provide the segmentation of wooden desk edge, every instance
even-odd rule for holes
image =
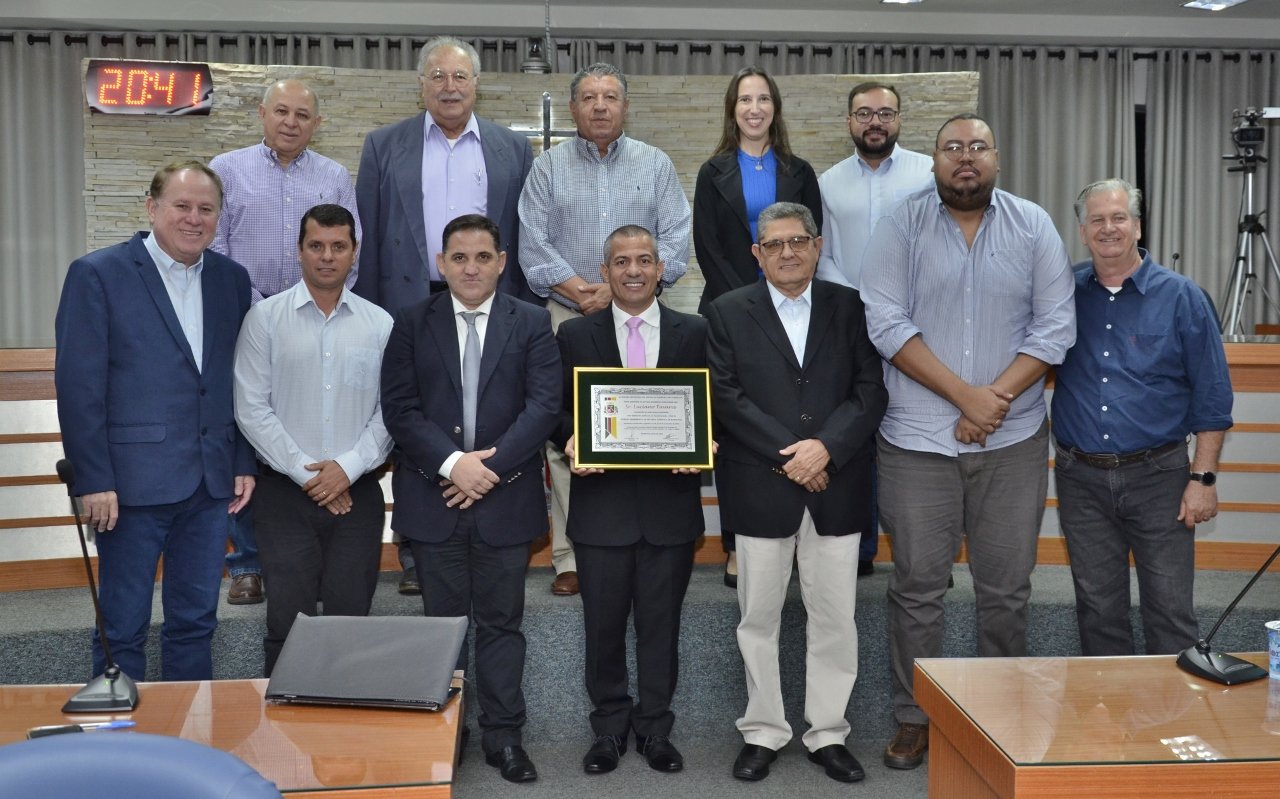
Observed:
[[[935,785],[946,786],[948,795],[971,797],[1013,797],[1016,780],[1017,767],[1003,752],[934,681],[925,669],[928,660],[917,660],[914,669],[913,691],[916,702],[929,717],[930,727],[929,779],[930,799],[940,799],[941,794],[934,791]],[[972,781],[976,777],[980,783]]]

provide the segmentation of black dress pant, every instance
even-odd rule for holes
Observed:
[[[351,485],[352,509],[339,516],[316,504],[290,477],[263,467],[253,496],[255,535],[260,555],[267,598],[267,633],[264,639],[265,675],[269,677],[297,614],[317,615],[317,603],[323,603],[324,615],[367,616],[377,583],[385,518],[385,499],[375,474],[365,475]]]
[[[521,731],[526,715],[522,683],[526,646],[522,627],[529,547],[527,543],[502,547],[491,546],[480,539],[471,510],[463,510],[453,535],[443,542],[431,543],[414,540],[410,542],[422,590],[425,616],[469,616],[475,625],[475,657],[474,682],[479,709],[478,722],[482,734],[481,745],[486,754],[506,747],[522,745]],[[467,648],[464,644],[457,667],[467,669]]]
[[[625,737],[632,728],[638,736],[669,735],[675,719],[670,707],[678,677],[678,647],[682,604],[692,571],[694,542],[663,547],[643,542],[624,546],[597,546],[575,543],[585,630],[585,678],[588,695],[594,707],[589,720],[595,734]],[[627,619],[633,612],[636,637],[637,699],[630,697],[626,653]]]

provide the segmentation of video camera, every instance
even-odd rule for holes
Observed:
[[[1248,107],[1242,111],[1238,109],[1234,110],[1232,117],[1237,122],[1231,131],[1231,137],[1237,149],[1239,158],[1252,159],[1257,158],[1257,153],[1266,143],[1266,127],[1258,123],[1262,119],[1280,118],[1280,107],[1268,107],[1260,108]]]

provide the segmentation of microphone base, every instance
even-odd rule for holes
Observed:
[[[1181,652],[1176,661],[1179,668],[1193,675],[1225,685],[1234,685],[1254,681],[1268,676],[1267,670],[1249,662],[1233,656],[1208,650],[1202,651],[1195,645]]]
[[[115,712],[131,712],[138,703],[138,692],[135,683],[127,674],[117,670],[116,674],[105,673],[92,679],[66,702],[61,711],[66,714]]]

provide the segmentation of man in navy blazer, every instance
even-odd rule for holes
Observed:
[[[670,705],[676,687],[681,609],[692,570],[695,543],[705,530],[698,469],[642,470],[576,468],[572,409],[573,367],[706,368],[706,322],[700,317],[675,311],[657,303],[656,294],[664,268],[653,234],[641,226],[626,225],[615,230],[605,241],[606,259],[599,270],[613,297],[607,308],[563,322],[557,331],[564,371],[564,404],[557,441],[574,464],[566,533],[574,544],[584,613],[586,686],[594,708],[589,718],[595,740],[583,760],[584,771],[592,775],[615,770],[634,729],[637,749],[652,769],[671,773],[683,769],[683,757],[668,738],[675,720]],[[636,637],[637,699],[630,696],[626,651],[627,619],[633,612]]]
[[[58,412],[65,452],[75,471],[74,489],[90,527],[97,532],[102,611],[110,650],[119,667],[136,680],[146,679],[146,651],[157,562],[164,556],[161,678],[168,680],[212,679],[211,647],[222,571],[228,515],[246,506],[254,488],[254,455],[234,422],[232,364],[238,328],[250,305],[250,282],[244,267],[206,248],[214,235],[223,200],[220,179],[200,161],[168,165],[154,175],[146,205],[153,231],[77,259],[69,268],[56,317],[57,356],[55,366]],[[105,668],[101,645],[94,635],[94,674]]]
[[[430,293],[445,292],[444,282],[433,269],[445,222],[469,212],[485,215],[498,225],[508,259],[498,290],[539,304],[543,302],[527,288],[518,260],[518,200],[533,159],[528,138],[472,114],[480,70],[479,56],[471,45],[453,37],[436,37],[424,44],[419,61],[419,80],[426,112],[372,132],[365,138],[356,184],[359,218],[364,229],[355,293],[380,305],[394,316],[400,308],[412,306]],[[440,185],[423,185],[425,159],[429,173],[441,178]],[[478,140],[479,158],[457,166]]]
[[[526,646],[521,629],[530,542],[548,531],[543,482],[543,446],[558,424],[561,398],[560,361],[547,310],[495,291],[506,262],[497,226],[484,216],[466,215],[448,222],[443,235],[443,251],[435,260],[450,289],[398,312],[382,361],[382,409],[386,427],[396,444],[393,527],[409,542],[418,565],[425,616],[472,616],[476,627],[476,691],[485,760],[511,782],[533,781],[538,774],[521,745],[526,706],[521,686]],[[458,666],[466,667],[465,647]]]

